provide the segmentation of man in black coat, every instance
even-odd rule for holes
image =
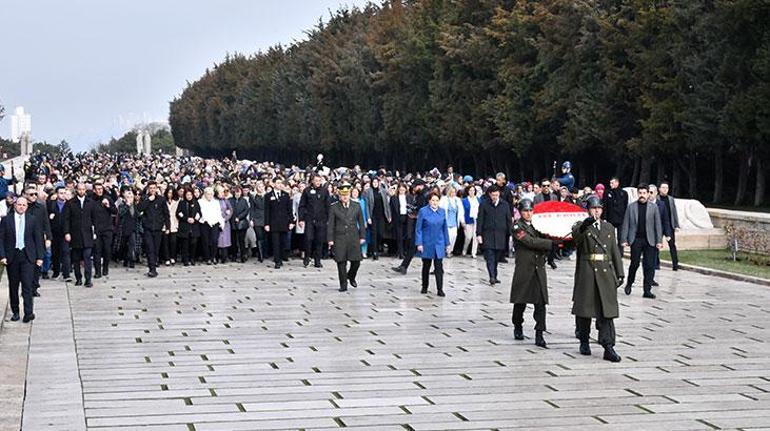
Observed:
[[[165,200],[160,194],[157,185],[154,181],[149,181],[145,189],[146,193],[137,208],[140,214],[143,231],[143,235],[142,239],[147,257],[148,265],[148,271],[147,276],[152,278],[158,275],[157,271],[158,257],[160,250],[162,232],[168,232],[170,224],[168,208]]]
[[[603,211],[602,218],[610,223],[616,230],[616,235],[620,249],[621,257],[623,254],[622,239],[620,230],[624,220],[629,199],[627,192],[620,187],[620,182],[617,177],[613,177],[610,181],[610,189],[606,191],[602,199]]]
[[[33,307],[33,284],[34,272],[38,272],[42,264],[45,251],[43,235],[43,230],[35,216],[27,213],[28,203],[27,198],[19,197],[14,204],[14,208],[0,223],[0,263],[7,267],[10,302],[12,313],[11,321],[19,321],[19,284],[21,284],[24,307],[24,313],[23,322],[27,323],[35,318]]]
[[[303,191],[298,208],[298,221],[300,228],[304,227],[305,237],[305,256],[303,262],[304,266],[308,267],[312,255],[316,269],[322,267],[321,258],[323,247],[326,242],[326,234],[328,215],[331,202],[327,187],[322,184],[322,177],[319,175],[314,175],[309,186]]]
[[[478,238],[478,242],[482,247],[489,275],[490,285],[501,283],[497,277],[497,267],[499,260],[508,247],[508,235],[511,231],[512,221],[512,212],[507,202],[501,200],[499,187],[493,185],[487,190],[488,198],[480,204],[476,228],[476,234]]]
[[[56,278],[61,274],[66,282],[71,281],[70,276],[70,252],[69,245],[64,239],[64,213],[67,201],[66,199],[67,191],[64,186],[58,186],[55,191],[57,199],[47,201],[48,211],[52,235],[51,239],[52,243],[51,249],[52,253],[52,268],[53,272],[52,277]]]
[[[64,227],[65,239],[69,244],[71,252],[71,261],[74,266],[76,286],[83,285],[80,263],[83,260],[85,272],[85,287],[92,287],[92,250],[94,245],[95,233],[94,219],[95,217],[96,205],[93,200],[86,196],[86,187],[84,183],[78,183],[75,189],[77,195],[69,200],[65,206],[64,219]]]
[[[281,268],[283,260],[283,252],[286,248],[288,238],[287,233],[294,228],[294,221],[292,203],[287,193],[284,192],[284,187],[282,179],[276,179],[274,183],[273,191],[265,196],[265,231],[270,233],[273,251],[273,256],[275,264],[275,268]]]
[[[265,225],[265,205],[266,197],[264,184],[260,180],[255,187],[255,194],[250,197],[250,213],[249,211],[250,224],[254,231],[257,257],[259,263],[263,262],[265,250],[264,251],[265,233],[264,227]]]
[[[38,190],[35,185],[29,184],[25,190],[25,194],[28,204],[27,213],[35,217],[38,222],[38,225],[42,227],[44,238],[44,245],[46,249],[51,246],[51,229],[46,205],[38,200]],[[33,282],[33,296],[40,296],[38,290],[40,286],[40,280],[42,273],[40,267],[35,272]],[[44,278],[48,278],[46,273]]]
[[[98,279],[104,274],[105,276],[109,274],[109,264],[111,257],[114,233],[114,219],[117,215],[117,209],[112,198],[106,194],[102,183],[95,183],[93,193],[93,199],[96,204],[94,220],[96,235],[95,245],[93,255],[95,270],[94,278]]]
[[[405,255],[400,265],[391,269],[405,275],[410,264],[417,250],[415,243],[415,226],[419,210],[428,204],[428,192],[425,188],[425,182],[419,178],[414,181],[412,186],[413,190],[413,198],[408,198],[407,211],[407,218],[408,216],[405,251]]]

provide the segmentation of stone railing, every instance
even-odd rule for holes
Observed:
[[[739,251],[746,251],[763,254],[770,254],[770,213],[765,213],[709,208],[709,214],[715,227],[722,227],[727,233],[727,240],[730,248]]]

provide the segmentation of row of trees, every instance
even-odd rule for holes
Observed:
[[[486,174],[502,169],[515,179],[538,179],[551,174],[554,160],[572,159],[580,184],[592,184],[616,173],[626,183],[670,179],[675,194],[735,205],[764,204],[770,147],[770,2],[763,0],[393,0],[359,9],[340,10],[307,32],[307,39],[287,47],[277,46],[254,55],[231,55],[187,88],[171,103],[170,122],[177,145],[205,155],[229,154],[299,163],[309,161],[317,151],[342,164],[386,165],[398,169],[424,169],[452,162],[459,171]]]

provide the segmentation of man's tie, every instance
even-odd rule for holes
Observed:
[[[25,221],[23,214],[22,216],[18,216],[19,220],[18,228],[16,232],[16,248],[22,250],[24,247]]]

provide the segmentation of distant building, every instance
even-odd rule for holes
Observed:
[[[16,142],[20,142],[23,135],[26,134],[31,134],[31,116],[25,112],[23,107],[20,106],[15,108],[14,114],[11,117],[11,141]]]

